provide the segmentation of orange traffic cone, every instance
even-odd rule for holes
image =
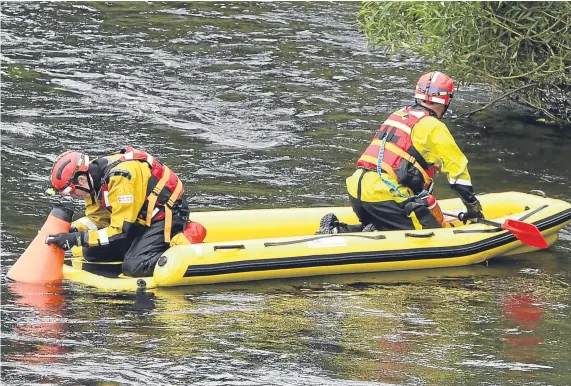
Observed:
[[[60,248],[54,245],[47,245],[45,242],[47,235],[68,232],[70,227],[73,211],[61,205],[56,205],[53,209],[36,237],[16,262],[7,273],[8,278],[19,282],[34,283],[45,283],[57,281],[62,279],[62,272],[64,260],[64,251]]]

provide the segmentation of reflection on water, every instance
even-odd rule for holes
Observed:
[[[177,384],[218,382],[228,384],[256,379],[261,384],[397,384],[410,383],[417,379],[439,384],[462,384],[467,372],[472,379],[484,382],[491,376],[498,380],[511,379],[514,371],[521,372],[521,379],[556,379],[534,371],[565,367],[567,347],[563,341],[543,348],[543,343],[564,339],[560,328],[567,310],[563,306],[568,300],[568,288],[558,288],[536,273],[521,276],[516,269],[480,266],[423,271],[326,277],[225,285],[166,289],[130,294],[108,294],[68,287],[65,299],[59,290],[39,297],[9,288],[14,297],[3,306],[11,352],[3,352],[4,365],[19,373],[26,373],[29,380],[40,379],[53,382],[90,379],[103,382],[112,380],[121,384]],[[36,309],[40,314],[27,320],[43,326],[42,335],[25,320],[11,315]],[[28,358],[34,358],[36,364],[30,367]],[[53,360],[58,366],[44,366]],[[34,345],[31,356],[27,345]]]
[[[2,251],[2,276],[34,237],[53,204],[43,193],[56,155],[69,148],[82,148],[97,157],[128,143],[157,155],[183,178],[194,210],[307,206],[346,204],[344,179],[352,173],[356,159],[385,115],[410,101],[412,85],[426,65],[406,57],[389,57],[368,50],[354,22],[359,3],[120,2],[50,3],[4,3],[2,9]],[[36,292],[2,284],[2,382],[8,384],[54,383],[63,384],[331,385],[428,384],[511,384],[559,384],[568,375],[569,309],[571,230],[563,229],[560,242],[550,250],[494,261],[490,265],[440,270],[314,278],[153,291],[134,294],[107,294],[65,283],[62,287]],[[470,160],[470,171],[478,192],[541,189],[556,197],[569,200],[570,169],[566,168],[569,137],[539,125],[513,108],[499,107],[472,120],[448,118],[447,123]],[[454,116],[473,109],[475,99],[488,99],[488,89],[479,85],[461,87],[453,101]],[[440,197],[452,197],[444,179],[436,181]]]
[[[502,340],[511,344],[509,354],[515,362],[534,364],[538,363],[537,353],[535,353],[536,346],[543,342],[543,337],[536,331],[541,327],[541,323],[544,316],[544,310],[540,303],[545,300],[541,296],[530,294],[514,294],[506,297],[502,302],[502,309],[506,320],[513,324],[513,328],[507,328]]]
[[[36,316],[25,316],[21,314],[15,321],[15,325],[7,337],[3,334],[7,341],[8,345],[3,345],[2,359],[5,364],[12,362],[19,363],[18,369],[25,372],[26,368],[41,368],[61,361],[69,350],[61,343],[65,336],[65,324],[63,319],[65,295],[61,284],[45,285],[12,282],[8,284],[8,289],[11,294],[16,295],[12,300],[11,308],[27,310],[36,314]],[[30,381],[34,379],[43,383],[59,383],[60,379],[40,376],[31,377]]]

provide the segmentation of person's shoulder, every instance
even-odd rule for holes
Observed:
[[[449,133],[449,130],[445,123],[439,119],[433,116],[428,116],[424,118],[419,122],[420,127],[422,127],[426,129],[426,130],[439,132],[444,131],[448,133]]]
[[[446,128],[446,125],[440,120],[434,116],[430,115],[428,115],[419,120],[416,126],[418,126],[423,127],[428,129],[428,128],[432,129],[433,128],[439,128],[443,127]]]
[[[123,156],[123,154],[113,154],[109,156],[108,155],[109,163],[110,164],[115,163],[115,164],[112,169],[115,170],[115,169],[128,168],[136,168],[140,166],[140,164],[144,164],[141,161],[132,159],[124,160],[120,160]]]
[[[109,160],[110,168],[108,169],[106,174],[109,179],[119,180],[122,178],[126,178],[130,180],[135,176],[140,175],[140,166],[141,162],[133,160],[127,160],[120,162],[116,162],[120,160],[121,156],[112,155]]]
[[[436,117],[432,115],[428,115],[430,116],[427,116],[421,120],[428,124],[435,126],[442,126],[446,127],[445,123]]]

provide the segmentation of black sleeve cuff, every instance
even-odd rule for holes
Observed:
[[[478,201],[475,194],[472,186],[461,185],[457,184],[451,184],[450,187],[461,199],[464,204],[468,205],[473,204]]]
[[[80,235],[81,242],[81,246],[88,246],[89,242],[89,231],[81,231],[83,232],[79,232],[81,236]]]

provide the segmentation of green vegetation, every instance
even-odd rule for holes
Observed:
[[[245,100],[247,97],[244,95],[239,93],[229,92],[227,93],[219,94],[218,97],[219,99],[230,102],[239,102]]]
[[[462,82],[485,82],[505,92],[504,96],[533,109],[546,119],[556,122],[571,122],[571,2],[464,2],[375,2],[367,1],[362,4],[358,20],[361,27],[371,45],[381,47],[387,52],[409,51]]]
[[[28,69],[27,66],[20,64],[9,64],[7,67],[7,75],[11,80],[18,79],[34,79],[39,77],[40,75],[39,73]]]

